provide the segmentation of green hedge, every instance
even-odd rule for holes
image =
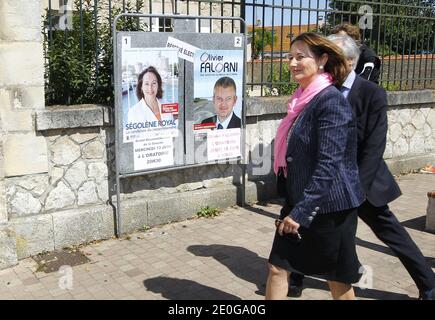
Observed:
[[[103,9],[100,4],[94,7],[93,2],[85,0],[82,4],[82,8],[73,12],[72,30],[64,30],[54,29],[49,32],[49,14],[48,9],[45,14],[43,33],[44,54],[45,58],[45,96],[47,105],[60,104],[78,104],[95,103],[113,106],[114,100],[114,92],[112,79],[113,69],[113,50],[110,21],[113,21],[115,16],[122,12],[121,8],[113,8],[110,20],[107,8]],[[125,18],[119,20],[118,30],[129,31],[146,31],[146,24],[139,25],[137,18]],[[126,12],[140,12],[143,7],[143,1],[137,1],[134,8],[130,3],[126,4]],[[74,4],[75,8],[80,8],[80,0],[75,0]]]

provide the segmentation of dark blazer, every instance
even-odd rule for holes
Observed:
[[[383,159],[386,143],[386,137],[388,128],[387,117],[387,98],[385,90],[373,83],[357,76],[347,98],[352,108],[357,120],[358,136],[358,150],[357,155],[360,179],[368,201],[373,205],[379,207],[385,205],[400,196],[401,192],[399,187]]]
[[[227,129],[234,128],[241,128],[241,119],[238,117],[233,113],[232,117],[227,127]],[[207,123],[216,123],[217,121],[217,117],[216,115],[212,117],[206,119],[201,122],[202,124]]]
[[[289,216],[304,227],[308,227],[316,214],[335,212],[358,207],[364,200],[364,195],[358,178],[357,157],[357,137],[356,126],[351,107],[342,94],[334,86],[329,86],[312,99],[300,114],[298,119],[294,123],[288,141],[287,156],[287,165],[288,171],[286,186],[287,191],[286,204],[282,210],[289,210]]]
[[[379,79],[380,73],[381,61],[374,51],[370,48],[363,44],[360,48],[360,55],[355,71],[357,74],[365,79],[373,82],[379,84]],[[373,67],[368,66],[367,63],[373,63]]]

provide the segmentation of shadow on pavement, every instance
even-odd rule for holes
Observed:
[[[258,290],[255,292],[259,295],[265,295],[265,285],[267,277],[267,259],[261,257],[257,254],[245,248],[235,246],[221,245],[213,244],[215,245],[193,245],[188,247],[187,250],[197,256],[208,257],[212,257],[219,262],[228,268],[233,274],[239,278],[256,285]]]
[[[380,300],[409,300],[410,298],[408,295],[404,294],[384,291],[376,289],[362,289],[354,285],[354,289],[356,298],[364,298]],[[308,288],[321,290],[329,292],[329,287],[326,281],[313,278],[309,277],[305,277],[304,282],[304,289]]]
[[[426,215],[404,221],[400,222],[402,226],[420,231],[425,231]]]
[[[354,285],[355,295],[357,299],[362,298],[381,300],[409,300],[410,298],[408,295],[399,293],[391,292],[384,291],[376,289],[362,289]],[[305,290],[306,288],[322,290],[329,292],[329,287],[326,281],[315,278],[305,277],[303,286]]]
[[[249,205],[247,205],[243,207],[243,208],[254,213],[256,213],[270,218],[277,219],[279,215],[275,213],[268,211],[265,210],[260,208],[253,207]]]
[[[410,295],[400,293],[390,292],[374,289],[362,289],[358,287],[354,287],[355,292],[355,296],[358,298],[366,298],[380,300],[407,300],[414,299],[409,296]]]
[[[392,251],[389,247],[382,245],[376,244],[365,240],[359,239],[361,238],[356,237],[356,245],[377,251],[381,253],[389,255],[395,257],[397,257]],[[427,257],[425,257],[426,262],[428,263],[430,267],[434,268],[435,266],[435,258]]]
[[[256,293],[260,295],[265,295],[265,285],[267,277],[267,259],[260,257],[255,253],[247,249],[240,247],[224,245],[192,245],[187,248],[188,251],[198,256],[207,257],[212,257],[227,267],[233,274],[241,279],[252,283],[256,285],[258,289]],[[374,289],[362,289],[355,287],[356,297],[385,300],[410,300],[409,296],[405,294],[390,292]],[[304,281],[304,288],[309,288],[323,290],[329,292],[329,287],[326,281],[321,280],[314,278],[306,277]]]
[[[387,246],[374,243],[364,240],[358,237],[356,237],[356,245],[359,246],[373,250],[385,254],[392,256],[395,256],[389,247],[387,247]]]
[[[241,300],[240,298],[234,295],[226,293],[220,290],[200,284],[194,281],[190,280],[181,279],[165,277],[158,277],[144,280],[143,283],[146,289],[155,293],[160,293],[165,298],[171,300]]]

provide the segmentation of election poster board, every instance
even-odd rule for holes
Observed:
[[[122,95],[122,120],[123,128],[122,133],[123,143],[129,143],[133,144],[134,171],[147,170],[174,165],[174,139],[178,136],[179,110],[179,71],[178,51],[172,48],[130,48],[122,49],[122,75],[121,85]]]
[[[205,19],[222,21],[227,20],[238,21],[245,31],[246,25],[242,18],[169,15],[148,15],[124,13],[115,17],[113,24],[115,111],[115,136],[108,130],[108,140],[114,138],[116,175],[116,232],[118,236],[122,232],[121,215],[121,191],[126,191],[120,180],[127,178],[186,168],[193,168],[228,161],[228,165],[243,163],[245,151],[244,144],[245,113],[244,106],[244,72],[246,60],[246,34],[238,33],[204,33],[196,31],[195,26]],[[171,26],[175,32],[117,31],[119,20],[127,17],[172,19]],[[244,204],[245,167],[242,165],[240,178],[242,187],[241,199]],[[205,65],[196,72],[200,60],[201,55]],[[229,88],[235,88],[233,94],[224,91]],[[215,107],[216,102],[221,102],[221,108]],[[225,112],[229,110],[225,105],[231,105],[231,112]],[[229,119],[225,113],[232,114]],[[232,79],[219,80],[224,77]],[[228,81],[235,84],[228,85]],[[215,88],[217,82],[219,89]]]
[[[160,33],[152,32],[118,32],[117,37],[117,45],[115,83],[117,154],[119,173],[124,176],[213,163],[229,160],[236,163],[242,159],[243,154],[244,110],[244,36],[240,34],[205,34],[177,32]]]
[[[205,153],[206,161],[211,161],[236,158],[241,157],[242,129],[243,83],[244,61],[243,50],[213,50],[209,49],[196,51],[194,59],[194,102],[193,104],[195,120],[192,128],[197,142],[206,142]]]

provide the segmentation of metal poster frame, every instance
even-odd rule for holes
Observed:
[[[126,178],[140,176],[157,173],[205,166],[214,164],[225,163],[229,161],[238,161],[233,165],[238,165],[241,169],[242,174],[241,181],[241,205],[245,206],[245,190],[246,168],[245,163],[246,159],[246,89],[247,55],[246,47],[247,43],[246,28],[246,23],[242,18],[236,17],[208,16],[204,16],[153,14],[122,13],[116,16],[113,22],[113,29],[114,71],[115,103],[115,153],[116,175],[116,200],[117,198],[115,221],[115,229],[117,238],[121,235],[121,198],[120,196],[121,190],[120,180]],[[117,21],[123,17],[144,18],[152,19],[152,18],[177,19],[191,20],[194,22],[204,20],[211,20],[228,21],[239,21],[241,30],[237,33],[243,37],[243,46],[239,49],[243,50],[242,102],[241,109],[241,118],[242,116],[240,147],[241,156],[236,158],[231,158],[192,164],[186,164],[186,135],[183,136],[184,145],[183,148],[183,165],[176,165],[168,167],[131,172],[132,173],[122,173],[120,169],[120,154],[121,150],[120,133],[123,127],[120,123],[119,115],[122,110],[122,103],[119,105],[120,92],[119,83],[121,76],[118,61],[122,49],[118,45],[118,34],[124,31],[117,30]],[[228,35],[233,33],[213,33],[211,29],[209,33],[196,33],[196,35],[208,35],[212,34],[218,36],[224,34]],[[174,30],[173,35],[181,34],[190,32]],[[187,110],[185,102],[187,100],[183,93],[183,104],[184,110]],[[183,118],[178,121],[183,121],[184,126],[186,123],[186,114],[183,112]],[[144,31],[144,33],[159,33],[151,31]],[[186,93],[185,81],[182,88]],[[184,72],[182,81],[186,80]],[[199,48],[203,50],[207,50],[207,48]],[[183,131],[187,132],[185,126]]]

